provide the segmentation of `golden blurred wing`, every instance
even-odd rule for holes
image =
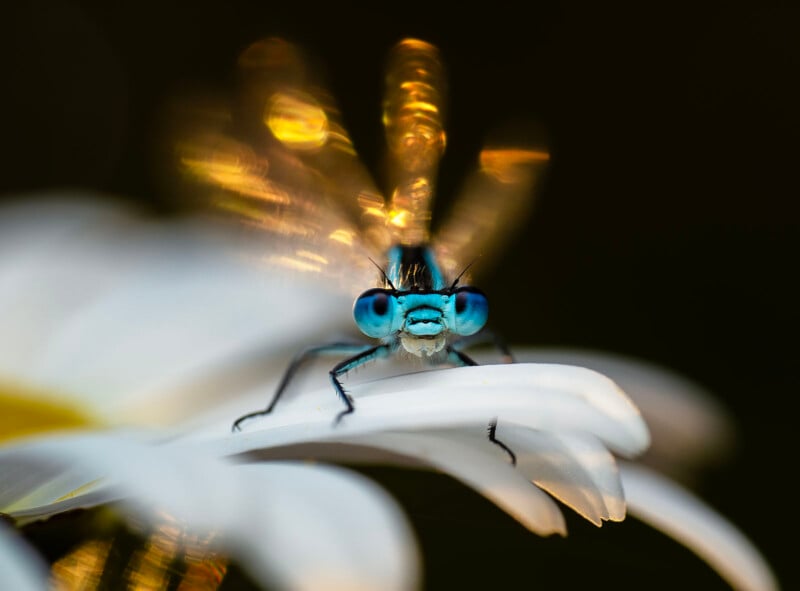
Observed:
[[[389,223],[396,242],[408,245],[422,244],[428,242],[432,200],[438,164],[445,147],[446,139],[443,123],[445,94],[443,69],[438,50],[428,43],[414,39],[405,39],[395,46],[388,59],[383,116],[389,157],[391,196]]]
[[[205,99],[184,107],[177,145],[178,159],[195,197],[265,237],[263,262],[304,272],[321,273],[328,279],[359,291],[372,285],[356,285],[365,274],[374,279],[375,270],[368,258],[382,255],[390,241],[385,203],[357,156],[330,95],[317,85],[297,48],[279,38],[256,42],[243,52],[237,63],[242,87],[233,100],[215,102]]]
[[[452,277],[460,275],[469,265],[472,272],[479,271],[482,264],[491,261],[527,217],[527,213],[532,206],[535,188],[542,176],[550,153],[538,142],[521,146],[497,144],[488,146],[481,151],[478,169],[470,175],[450,214],[432,241],[432,247],[445,274]]]

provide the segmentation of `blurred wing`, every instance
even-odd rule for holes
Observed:
[[[432,241],[432,245],[445,274],[452,277],[457,276],[470,266],[472,270],[479,270],[482,264],[489,262],[526,218],[526,214],[532,205],[535,186],[540,179],[549,160],[549,152],[537,142],[527,144],[521,147],[508,145],[490,145],[481,151],[478,169],[470,175],[449,216]]]
[[[436,48],[428,43],[413,39],[405,39],[395,46],[388,60],[383,116],[388,148],[391,188],[390,226],[398,243],[412,245],[428,242],[432,200],[438,164],[447,142],[443,126],[444,86],[443,68]]]
[[[374,284],[375,270],[368,258],[382,255],[389,242],[384,202],[357,156],[331,97],[315,82],[296,47],[279,39],[266,39],[249,46],[237,61],[242,86],[234,101],[212,103],[209,99],[184,107],[179,115],[184,120],[178,133],[177,154],[194,200],[199,196],[200,201],[264,237],[264,263],[303,272],[321,273],[326,279],[360,291]]]

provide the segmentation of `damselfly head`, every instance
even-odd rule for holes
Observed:
[[[416,355],[426,354],[430,356],[442,349],[449,334],[464,336],[475,334],[484,327],[488,319],[488,299],[479,289],[468,285],[454,289],[415,291],[402,291],[378,288],[368,290],[356,299],[353,310],[354,319],[358,327],[364,334],[373,338],[386,338],[396,336],[407,351]]]

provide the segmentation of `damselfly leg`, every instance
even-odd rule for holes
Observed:
[[[517,461],[515,453],[506,445],[501,441],[496,438],[497,418],[493,418],[490,422],[488,426],[488,437],[491,442],[498,446],[506,452],[509,456],[512,466],[516,466]]]
[[[490,441],[505,451],[508,455],[512,465],[516,466],[516,454],[505,444],[496,438],[497,418],[495,417],[490,422],[487,429],[488,433],[488,437]],[[452,344],[447,347],[448,359],[453,363],[462,366],[477,366],[479,364],[466,354],[456,349]],[[510,356],[510,352],[507,354]]]
[[[268,415],[273,411],[278,401],[300,368],[308,361],[322,355],[350,355],[352,356],[339,363],[329,372],[330,378],[336,392],[344,404],[346,408],[336,416],[334,424],[338,424],[342,417],[354,411],[354,407],[352,401],[345,391],[339,379],[344,374],[374,359],[385,356],[390,352],[390,345],[374,345],[339,342],[312,347],[304,350],[297,354],[286,370],[268,406],[262,410],[252,412],[241,416],[232,424],[232,431],[238,431],[243,422],[254,417]]]

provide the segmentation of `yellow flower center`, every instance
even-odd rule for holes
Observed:
[[[84,410],[79,408],[73,400],[59,400],[56,396],[44,394],[27,388],[0,383],[0,443],[34,434],[99,426],[101,422]]]

